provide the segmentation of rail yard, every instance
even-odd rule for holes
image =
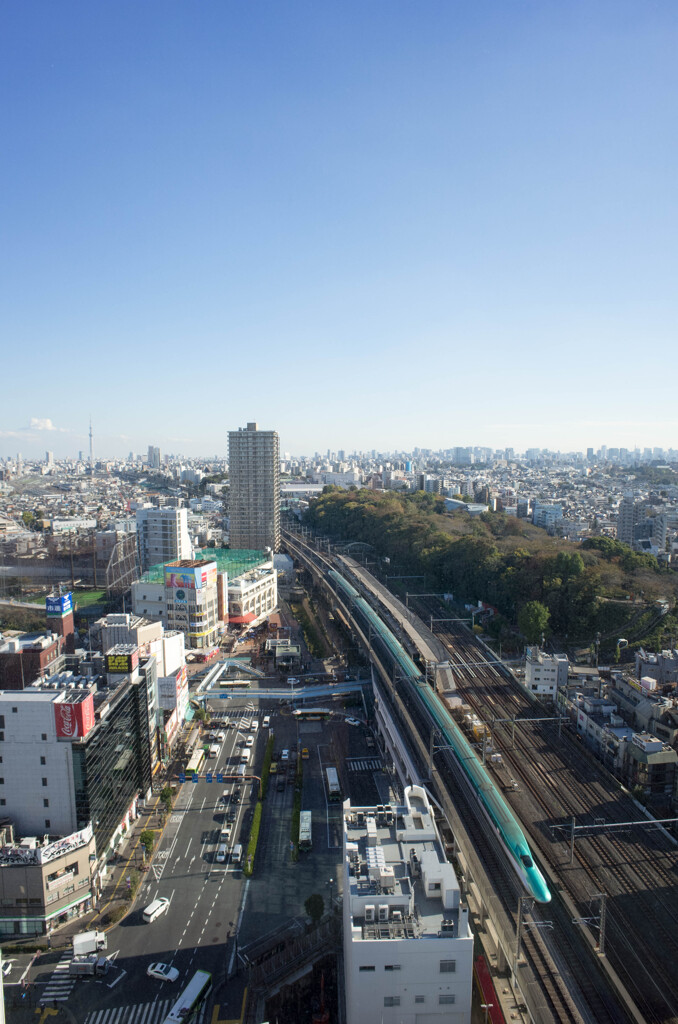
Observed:
[[[435,732],[427,764],[431,727],[394,674],[390,685],[381,679],[423,774],[430,769],[432,787],[446,798],[441,800],[453,828],[463,828],[474,847],[514,933],[521,916],[521,957],[512,963],[524,988],[530,991],[531,1014],[545,1020],[678,1022],[678,980],[674,966],[678,957],[678,897],[676,887],[678,845],[661,827],[650,824],[642,809],[608,772],[583,749],[573,733],[554,718],[558,712],[538,706],[513,676],[469,630],[454,622],[432,632],[356,562],[323,556],[296,537],[289,537],[291,552],[324,581],[330,568],[346,574],[351,584],[362,591],[409,655],[421,664],[433,660],[441,664],[440,644],[445,651],[444,679],[438,679],[438,689],[447,691],[452,677],[454,693],[486,726],[486,750],[501,754],[501,761],[487,758],[487,773],[522,826],[554,897],[550,903],[536,906],[508,868],[505,850],[499,846],[462,775],[458,758]],[[424,619],[445,619],[445,607],[437,599],[422,597],[415,608]]]

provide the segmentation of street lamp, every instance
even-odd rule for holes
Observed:
[[[333,890],[334,878],[329,878],[328,883],[330,892],[329,903],[329,909],[332,913],[333,901]]]
[[[489,1015],[489,1010],[492,1009],[494,1004],[481,1004],[480,1008],[485,1011],[484,1020],[486,1024],[487,1024]]]

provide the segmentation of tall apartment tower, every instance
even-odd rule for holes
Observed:
[[[246,428],[229,432],[230,524],[230,546],[235,549],[253,549],[262,550],[269,546],[273,552],[280,550],[280,491],[279,468],[279,439],[277,431],[259,431],[256,423],[248,423]]]
[[[188,528],[187,509],[160,508],[151,508],[137,510],[136,516],[137,524],[137,539],[140,565],[142,572],[147,570],[150,566],[180,559],[191,559],[193,552]]]
[[[160,468],[161,464],[161,455],[160,448],[155,446],[149,445],[148,448],[147,464],[150,469],[156,468]]]
[[[634,502],[634,497],[632,493],[626,493],[620,503],[617,524],[617,539],[622,542],[632,546],[634,539],[634,529],[640,518],[641,508],[641,503]]]

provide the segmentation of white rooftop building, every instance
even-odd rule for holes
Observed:
[[[467,1024],[471,1018],[473,940],[454,867],[448,863],[425,790],[417,785],[405,789],[404,805],[354,808],[345,803],[343,844],[344,940],[346,1015],[351,1024]]]
[[[565,688],[567,683],[569,663],[566,654],[547,655],[537,646],[526,647],[525,680],[525,687],[540,698],[550,698],[555,700],[559,688]]]

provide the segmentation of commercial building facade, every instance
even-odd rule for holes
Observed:
[[[86,913],[91,909],[97,894],[96,846],[92,826],[88,825],[82,829],[63,837],[28,837],[19,842],[3,842],[0,848],[0,937],[6,940],[15,937],[48,934],[54,928]]]
[[[151,724],[153,717],[154,658],[139,667],[119,660],[116,673],[51,679],[18,693],[0,690],[0,755],[3,761],[0,788],[0,810],[12,819],[19,835],[68,835],[92,824],[100,856],[113,849],[137,813],[138,798],[151,792],[152,779]]]

